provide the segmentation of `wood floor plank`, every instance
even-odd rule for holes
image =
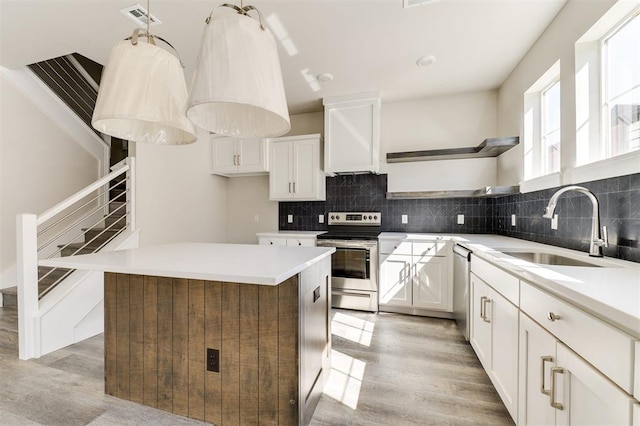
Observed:
[[[187,279],[173,278],[173,377],[172,381],[173,387],[173,413],[181,415],[188,416],[189,410],[189,364],[188,360],[189,340],[189,288]]]
[[[125,399],[130,399],[130,331],[129,327],[130,323],[129,312],[130,314],[129,301],[129,275],[123,274],[117,274],[117,305],[116,309],[117,321],[117,336],[118,344],[116,350],[116,366],[117,370],[116,377],[116,396]]]
[[[205,304],[204,293],[204,281],[198,280],[189,280],[188,299],[189,299],[188,322],[188,386],[189,390],[188,407],[188,416],[195,419],[204,420],[204,383],[206,364],[205,365],[204,326],[204,308]]]
[[[172,316],[173,304],[173,287],[171,278],[162,277],[158,277],[158,348],[158,408],[171,412],[173,411],[173,354],[172,350],[173,332]]]
[[[278,319],[279,323],[278,334],[278,347],[279,359],[278,363],[279,387],[278,393],[279,397],[279,423],[289,425],[298,424],[298,303],[298,275],[292,277],[278,286]]]
[[[259,372],[258,368],[259,354],[259,285],[240,285],[240,355],[239,359],[240,365],[239,379],[240,413],[240,424],[245,425],[258,425],[259,421],[258,415],[259,409]]]
[[[104,305],[105,312],[104,327],[104,351],[105,393],[111,395],[116,395],[116,379],[117,365],[116,361],[117,347],[117,275],[114,273],[104,273],[104,290],[105,294]]]
[[[260,286],[259,291],[259,384],[258,396],[259,406],[259,419],[261,425],[274,426],[279,424],[278,411],[278,287],[272,286]]]
[[[220,364],[221,380],[223,385],[222,402],[222,425],[240,425],[239,404],[240,393],[239,372],[240,361],[239,359],[240,349],[240,326],[239,317],[240,285],[236,283],[230,283],[224,282],[222,286],[222,344],[220,358]]]
[[[158,300],[157,277],[151,276],[144,276],[144,283],[144,340],[143,381],[144,394],[143,404],[153,407],[157,407],[158,401]]]
[[[130,383],[130,400],[137,403],[143,403],[144,399],[143,387],[144,381],[143,369],[144,351],[144,277],[141,275],[129,275],[129,313],[130,335],[130,369],[129,373]]]

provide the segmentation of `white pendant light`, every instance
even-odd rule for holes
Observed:
[[[279,136],[290,131],[290,122],[283,83],[276,42],[270,31],[263,26],[261,13],[251,5],[241,8],[233,5],[225,4],[220,6],[234,8],[238,14],[212,16],[213,12],[207,19],[196,67],[191,85],[187,110],[187,117],[196,125],[214,133],[244,138],[255,137],[262,138]],[[260,21],[255,20],[246,14],[251,10],[258,12]]]
[[[169,52],[156,46],[154,39],[158,39],[172,46],[159,37],[150,34],[147,25],[147,33],[141,35],[147,38],[147,44],[137,39],[140,29],[136,29],[132,37],[117,44],[112,50],[107,64],[102,75],[98,96],[92,119],[93,127],[103,133],[126,140],[158,144],[175,145],[193,143],[197,138],[194,125],[186,118],[185,112],[188,93],[180,60]]]

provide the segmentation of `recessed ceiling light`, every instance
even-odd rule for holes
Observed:
[[[425,67],[431,65],[436,62],[437,58],[435,56],[431,55],[420,56],[416,61],[416,65],[420,67]]]
[[[319,82],[329,82],[333,80],[334,76],[330,73],[321,73],[317,75],[316,78]]]

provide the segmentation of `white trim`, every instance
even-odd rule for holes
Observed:
[[[560,172],[557,172],[542,176],[541,176],[524,181],[520,182],[520,193],[526,193],[561,186],[562,182],[562,175]]]
[[[634,151],[625,154],[580,166],[566,171],[563,179],[565,184],[572,184],[592,181],[631,174],[640,173],[640,151]]]

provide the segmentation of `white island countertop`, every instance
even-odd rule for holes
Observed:
[[[45,266],[144,275],[266,285],[277,285],[294,275],[335,252],[335,247],[298,247],[234,244],[195,243],[190,242],[162,245],[41,260],[38,265]]]

